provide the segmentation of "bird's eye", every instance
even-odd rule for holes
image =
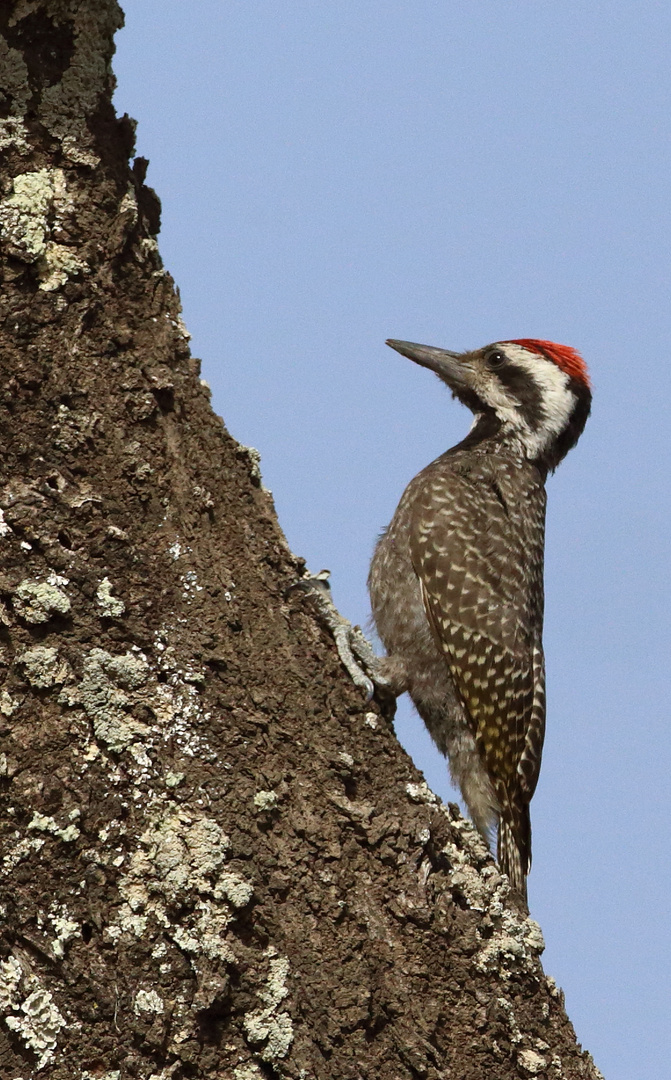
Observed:
[[[487,358],[487,364],[489,368],[494,369],[503,365],[506,360],[505,354],[501,351],[497,350],[489,354]]]

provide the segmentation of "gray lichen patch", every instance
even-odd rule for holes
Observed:
[[[105,617],[120,617],[125,611],[125,605],[122,600],[112,595],[113,585],[106,576],[100,583],[96,592],[96,602],[102,613]]]
[[[434,805],[438,803],[438,798],[431,790],[426,782],[423,781],[419,783],[413,783],[409,782],[405,784],[405,789],[408,796],[412,802],[419,803],[424,803],[428,805]]]
[[[258,449],[240,444],[237,449],[237,456],[243,458],[247,458],[250,468],[250,475],[253,481],[257,486],[261,486],[262,482],[261,465],[261,455]],[[200,384],[208,385],[203,379]]]
[[[75,275],[89,272],[89,267],[75,252],[71,247],[49,240],[39,266],[41,279],[40,290],[47,292],[54,291],[65,285],[70,278]]]
[[[507,905],[510,889],[508,878],[500,873],[493,861],[485,843],[470,822],[460,818],[452,818],[449,808],[440,806],[441,811],[448,816],[457,841],[448,843],[443,851],[451,866],[449,875],[452,888],[456,888],[470,909],[483,913],[493,931],[483,942],[473,961],[475,968],[482,973],[496,973],[499,979],[506,981],[521,973],[532,975],[540,982],[544,978],[539,958],[545,947],[539,924]]]
[[[69,451],[82,447],[100,436],[102,427],[100,413],[86,409],[72,409],[64,404],[59,404],[55,421],[52,427],[54,434],[54,444],[58,449]]]
[[[449,809],[441,804],[438,809],[449,818],[451,829],[456,835],[456,842],[450,842],[443,850],[451,866],[450,875],[451,885],[457,888],[470,908],[475,911],[490,912],[492,908],[498,913],[503,908],[503,900],[509,889],[507,881],[499,872],[492,859],[491,854],[485,842],[470,822],[460,817],[453,818]]]
[[[235,920],[237,911],[252,899],[253,886],[239,874],[229,870],[222,872],[231,842],[214,819],[187,813],[172,803],[159,807],[128,861],[127,871],[119,880],[119,892],[124,901],[106,935],[113,941],[124,934],[142,938],[157,928],[163,938],[173,941],[182,952],[190,956],[196,972],[203,960],[217,963],[234,964],[236,959],[229,927]]]
[[[17,117],[11,117],[0,118],[0,151],[14,147],[20,154],[24,155],[30,152],[30,145],[28,141],[28,129],[22,120]],[[2,67],[2,59],[0,56],[0,67]],[[16,50],[9,50],[13,52]]]
[[[230,845],[230,841],[216,821],[206,818],[201,818],[188,827],[185,838],[190,862],[195,874],[195,884],[201,891],[204,885],[218,870],[224,860],[226,852]]]
[[[25,972],[19,960],[11,954],[6,961],[0,961],[0,1011],[8,1028],[18,1036],[26,1046],[38,1056],[36,1072],[45,1067],[53,1058],[59,1033],[66,1023],[51,995],[40,983],[36,976]]]
[[[26,263],[33,263],[45,254],[49,229],[48,218],[54,198],[54,188],[52,178],[53,170],[43,169],[15,176],[13,183],[13,192],[0,202],[0,225],[4,245],[8,253]]]
[[[234,1067],[233,1076],[234,1080],[262,1080],[263,1076],[257,1065],[253,1062],[248,1062],[235,1068]]]
[[[71,611],[71,601],[64,592],[58,586],[43,582],[33,581],[25,579],[18,585],[14,594],[14,607],[18,615],[27,622],[33,624],[40,624],[48,621],[56,614],[64,616]]]
[[[253,800],[254,805],[258,810],[265,811],[272,810],[278,805],[279,797],[275,791],[271,790],[261,790],[255,793]]]
[[[19,707],[19,702],[12,698],[10,694],[5,689],[0,692],[0,714],[8,718],[12,716]]]
[[[116,658],[104,649],[93,648],[84,661],[83,675],[78,688],[78,697],[92,722],[95,735],[115,752],[124,750],[139,737],[149,733],[148,726],[134,717],[131,712],[134,703],[133,699],[126,691],[136,691],[146,683],[149,677],[149,666],[145,660],[129,652]]]
[[[548,1063],[545,1057],[533,1050],[526,1049],[519,1052],[518,1057],[518,1063],[524,1071],[531,1076],[535,1076],[546,1071]]]
[[[50,688],[64,683],[71,680],[73,676],[72,670],[68,662],[60,657],[57,648],[44,646],[36,646],[25,650],[16,657],[17,664],[23,667],[27,681],[35,688]]]
[[[33,853],[38,852],[45,846],[45,839],[36,837],[32,838],[23,837],[2,857],[2,874],[7,875],[11,873],[16,865],[25,859],[29,858]]]
[[[512,1003],[504,997],[497,998],[497,1004],[500,1010],[506,1015],[510,1040],[514,1046],[519,1046],[523,1041],[524,1037],[520,1029],[517,1021]]]
[[[51,816],[36,812],[27,826],[28,830],[36,830],[51,833],[59,839],[67,843],[72,842],[80,836],[80,830],[73,822],[80,816],[79,810],[75,809],[70,815],[73,820],[70,825],[62,826]]]
[[[102,648],[94,648],[84,655],[80,681],[76,681],[74,673],[46,646],[23,652],[19,658],[32,684],[49,688],[61,682],[65,684],[58,698],[59,703],[69,707],[82,706],[92,723],[95,738],[115,752],[130,751],[138,765],[148,770],[154,765],[152,753],[158,738],[173,738],[183,754],[204,756],[212,753],[195,728],[197,722],[209,718],[202,711],[199,692],[193,684],[202,682],[200,674],[187,668],[181,670],[173,660],[171,649],[165,649],[160,658],[160,666],[169,676],[168,682],[159,682],[145,655],[136,648],[116,657]],[[31,603],[19,600],[22,616],[28,621],[37,621],[45,616],[44,610],[37,607],[38,603],[55,605],[54,593],[36,592],[23,584],[18,588]],[[110,595],[112,605],[122,602]],[[60,590],[47,582],[46,588]],[[145,722],[149,715],[156,723]],[[135,715],[141,709],[142,721]],[[107,592],[103,589],[103,599],[106,603]],[[53,574],[48,581],[57,581]]]
[[[18,996],[18,989],[22,978],[23,972],[21,965],[12,955],[6,960],[0,962],[0,1010],[3,1014],[15,1007],[15,1003]]]
[[[480,972],[496,972],[503,981],[508,980],[514,975],[523,972],[536,975],[540,982],[543,973],[538,959],[545,947],[540,925],[530,918],[523,919],[509,910],[502,910],[497,920],[498,924],[492,936],[482,946],[475,958],[474,965]]]
[[[146,1013],[161,1014],[164,1010],[164,1004],[162,999],[158,993],[153,989],[148,989],[140,988],[136,995],[134,1005],[134,1010],[137,1014]]]
[[[184,898],[190,893],[213,893],[216,876],[224,861],[230,841],[215,820],[204,817],[193,820],[193,815],[187,814],[172,804],[157,816],[140,838],[140,845],[131,856],[128,872],[120,882],[120,892],[134,911],[147,909],[152,895],[162,897],[171,902],[179,898]]]
[[[245,1013],[243,1027],[249,1043],[258,1051],[260,1057],[271,1064],[275,1063],[286,1056],[294,1037],[292,1020],[288,1012],[279,1010],[281,1003],[289,994],[286,982],[289,971],[289,961],[284,957],[278,956],[274,947],[269,947],[265,954],[269,959],[269,971],[265,986],[257,993],[266,1007]]]
[[[246,906],[252,898],[254,890],[250,882],[234,872],[224,872],[220,877],[214,891],[215,899],[226,899],[236,908],[241,908]]]
[[[80,923],[69,915],[64,905],[53,903],[48,916],[48,921],[52,926],[55,936],[51,943],[52,951],[56,957],[60,959],[64,957],[66,944],[72,939],[80,935]]]
[[[0,229],[5,250],[14,257],[26,263],[37,263],[41,281],[40,290],[53,291],[65,284],[71,275],[88,271],[88,266],[71,246],[62,244],[53,238],[59,228],[60,218],[74,214],[73,201],[67,190],[65,174],[62,169],[43,169],[15,176],[13,183],[13,192],[0,202]]]
[[[182,951],[191,955],[195,963],[198,957],[204,957],[210,960],[218,960],[235,965],[236,956],[230,941],[228,932],[231,916],[226,910],[219,910],[210,902],[200,901],[196,906],[196,910],[187,921],[173,927],[169,931],[170,937]]]

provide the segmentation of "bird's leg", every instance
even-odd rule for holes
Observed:
[[[379,657],[359,626],[353,626],[337,609],[332,599],[328,579],[330,572],[322,569],[317,575],[306,574],[296,585],[309,594],[316,608],[320,620],[333,636],[340,658],[354,683],[364,691],[368,702],[377,693],[384,700],[395,699],[406,687],[404,673],[399,671],[391,658]]]

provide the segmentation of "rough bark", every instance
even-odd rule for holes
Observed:
[[[134,124],[111,109],[113,33],[123,19],[115,0],[17,0],[0,10],[2,201],[0,552],[2,833],[0,953],[0,1074],[4,1077],[103,1078],[421,1078],[598,1077],[590,1058],[577,1045],[560,993],[540,969],[540,928],[507,903],[507,883],[468,823],[433,796],[396,742],[389,719],[351,684],[303,592],[292,587],[304,568],[287,548],[252,453],[234,442],[212,410],[180,318],[178,297],[158,255],[159,200],[143,183],[145,162],[129,168]]]

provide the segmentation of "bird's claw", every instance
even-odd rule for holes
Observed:
[[[367,702],[374,697],[375,687],[372,681],[365,673],[355,658],[355,652],[352,647],[357,629],[343,618],[342,623],[331,628],[336,646],[341,660],[353,681],[358,686],[364,691]]]
[[[338,653],[343,664],[355,685],[363,690],[367,702],[372,700],[377,688],[384,693],[390,691],[389,683],[375,670],[379,665],[379,659],[359,626],[353,626],[337,609],[332,599],[328,579],[330,572],[325,569],[314,575],[306,574],[296,585],[309,594],[314,601],[321,621],[328,628],[334,639]],[[367,671],[372,674],[374,678],[369,677]]]

